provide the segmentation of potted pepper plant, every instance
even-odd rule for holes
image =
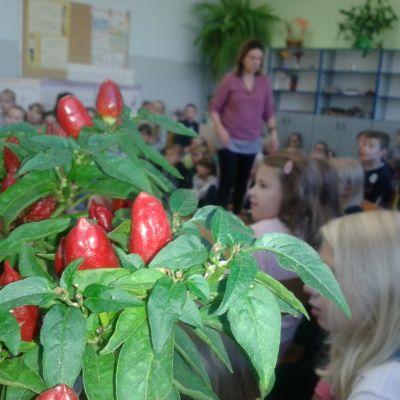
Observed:
[[[181,394],[197,399],[218,399],[213,391],[200,353],[193,340],[194,336],[205,342],[228,369],[232,367],[220,335],[229,335],[247,355],[258,380],[261,397],[265,397],[271,387],[279,347],[281,312],[307,315],[303,305],[280,283],[258,269],[253,252],[268,251],[277,255],[282,266],[297,273],[308,285],[317,289],[350,316],[348,306],[330,270],[309,246],[296,238],[282,234],[273,234],[254,239],[252,231],[234,215],[216,206],[197,207],[197,198],[191,190],[175,190],[167,176],[181,176],[159,153],[145,144],[137,128],[138,123],[145,119],[179,134],[193,136],[194,132],[166,117],[152,114],[144,110],[133,116],[123,102],[118,86],[113,81],[105,81],[101,86],[97,100],[97,115],[92,121],[78,99],[70,96],[63,98],[58,105],[58,119],[63,129],[44,133],[27,124],[18,124],[1,128],[0,133],[4,167],[0,200],[0,286],[0,382],[1,399],[69,399],[110,400],[179,399]],[[114,199],[112,209],[99,201],[105,197]],[[88,207],[81,207],[94,196]]]

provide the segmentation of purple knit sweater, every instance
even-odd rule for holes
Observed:
[[[255,140],[261,135],[263,122],[267,122],[270,118],[274,116],[272,91],[270,82],[268,78],[265,74],[260,74],[255,77],[254,85],[251,92],[247,89],[242,79],[234,73],[228,73],[219,84],[214,95],[211,106],[211,111],[217,112],[220,116],[222,123],[229,133],[232,138],[249,141]]]

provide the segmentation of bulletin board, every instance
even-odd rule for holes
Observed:
[[[121,83],[133,84],[133,74],[127,74],[129,42],[128,44],[130,19],[129,12],[120,11],[83,4],[75,3],[68,0],[23,0],[22,77],[30,77],[52,79],[76,79],[79,75],[83,81],[87,77],[99,76],[102,70],[112,71],[114,77],[120,73],[123,78]]]

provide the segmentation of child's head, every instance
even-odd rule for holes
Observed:
[[[313,246],[317,246],[319,237],[318,230],[323,223],[339,214],[337,191],[337,177],[332,168],[322,161],[309,159],[299,153],[283,152],[265,157],[264,162],[260,164],[256,172],[255,184],[250,190],[251,209],[253,220],[257,221],[265,219],[279,218],[289,229],[294,234],[302,237]]]
[[[349,207],[354,206],[358,206],[362,203],[364,196],[364,171],[361,164],[358,160],[349,158],[331,158],[329,164],[337,170],[339,181],[339,195],[342,208],[344,210]]]
[[[182,157],[182,148],[180,145],[176,144],[170,144],[172,145],[167,145],[164,150],[164,154],[165,158],[169,161],[171,165],[175,166],[181,161]]]
[[[16,101],[16,97],[15,92],[9,89],[4,89],[4,90],[0,92],[0,107],[1,113],[2,115],[6,115],[11,108],[11,107],[15,106]]]
[[[320,253],[322,258],[332,269],[340,285],[352,311],[353,318],[349,321],[334,306],[312,289],[306,287],[306,291],[310,294],[310,304],[319,324],[331,333],[331,344],[330,361],[323,375],[332,381],[336,399],[348,399],[354,382],[362,371],[387,361],[394,352],[400,348],[400,314],[395,306],[400,304],[400,286],[399,282],[400,270],[400,248],[399,244],[400,230],[400,213],[380,210],[353,214],[332,221],[322,228],[322,233],[324,240]]]
[[[32,104],[28,107],[27,117],[27,121],[32,124],[35,125],[39,125],[43,123],[44,121],[44,115],[45,111],[44,106],[40,103],[37,102]]]
[[[206,156],[200,160],[196,163],[195,168],[196,166],[196,174],[201,178],[206,178],[211,175],[215,175],[216,174],[216,170],[215,163],[212,157]]]
[[[190,151],[192,159],[193,165],[195,165],[208,154],[208,148],[204,145],[198,145],[190,148]]]
[[[153,143],[153,130],[152,126],[148,123],[144,122],[138,126],[138,129],[145,143],[150,145],[151,144]]]
[[[184,109],[184,119],[188,121],[194,121],[196,118],[197,112],[197,108],[195,104],[191,103],[190,103],[186,105]]]
[[[382,159],[385,155],[389,146],[390,142],[389,136],[385,132],[377,131],[364,131],[360,137],[358,141],[359,155],[360,160],[363,165],[378,164]]]
[[[289,135],[285,148],[290,148],[301,149],[302,147],[302,137],[301,133],[297,132],[294,132]]]
[[[21,107],[17,105],[13,105],[8,111],[5,117],[5,124],[7,125],[26,121],[27,114],[25,110]]]
[[[326,160],[329,158],[330,151],[329,147],[327,143],[322,141],[318,141],[320,142],[315,143],[310,155],[312,158],[316,158]]]

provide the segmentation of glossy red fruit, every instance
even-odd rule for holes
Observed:
[[[122,95],[119,87],[117,83],[111,80],[106,80],[100,86],[96,100],[96,110],[98,114],[102,116],[105,121],[110,124],[113,124],[116,120],[122,113],[124,104]]]
[[[55,254],[55,258],[54,263],[55,271],[58,276],[62,276],[61,275],[64,270],[66,266],[65,259],[65,237],[61,237],[60,241]]]
[[[15,172],[17,171],[21,163],[18,157],[10,148],[4,146],[3,151],[4,164],[7,172],[11,172],[9,171]],[[10,137],[5,141],[9,143],[19,144],[19,142],[18,138],[14,137]]]
[[[42,199],[41,199],[33,204],[29,208],[22,217],[23,223],[41,221],[47,219],[49,219],[55,210],[57,206],[56,200],[52,197],[47,197]]]
[[[112,231],[112,223],[113,215],[111,211],[105,206],[96,202],[95,200],[92,200],[91,204],[89,208],[89,215],[91,219],[95,219],[100,226],[108,232]]]
[[[98,225],[90,223],[86,218],[81,217],[75,227],[68,234],[65,241],[65,261],[66,265],[79,258],[83,258],[84,260],[79,269],[114,268],[119,267],[119,262],[117,257],[108,238],[104,229]]]
[[[8,260],[5,260],[3,264],[3,271],[0,275],[0,286],[4,286],[8,284],[22,279],[19,273],[13,268]]]
[[[65,137],[69,136],[67,134],[61,127],[49,122],[49,123],[46,124],[46,134],[49,135]]]
[[[158,252],[162,248],[172,239],[172,234],[168,218],[161,202],[156,198],[142,191],[136,198],[133,204],[131,214],[131,219],[132,223],[129,244],[129,251],[140,255],[145,263],[148,263]]]
[[[123,208],[130,208],[132,204],[131,200],[127,199],[112,198],[112,212],[115,213],[115,211],[116,211]]]
[[[80,101],[77,97],[70,95],[62,97],[57,106],[57,119],[61,126],[67,134],[76,138],[78,137],[80,132],[81,128],[85,126],[89,127],[93,126],[93,122],[86,109],[84,105]]]
[[[64,384],[60,384],[56,386],[41,393],[36,399],[37,400],[79,400],[78,395],[71,388]]]
[[[1,184],[0,191],[1,192],[5,191],[7,189],[14,184],[17,180],[16,176],[14,171],[9,171],[5,177],[4,178]]]

